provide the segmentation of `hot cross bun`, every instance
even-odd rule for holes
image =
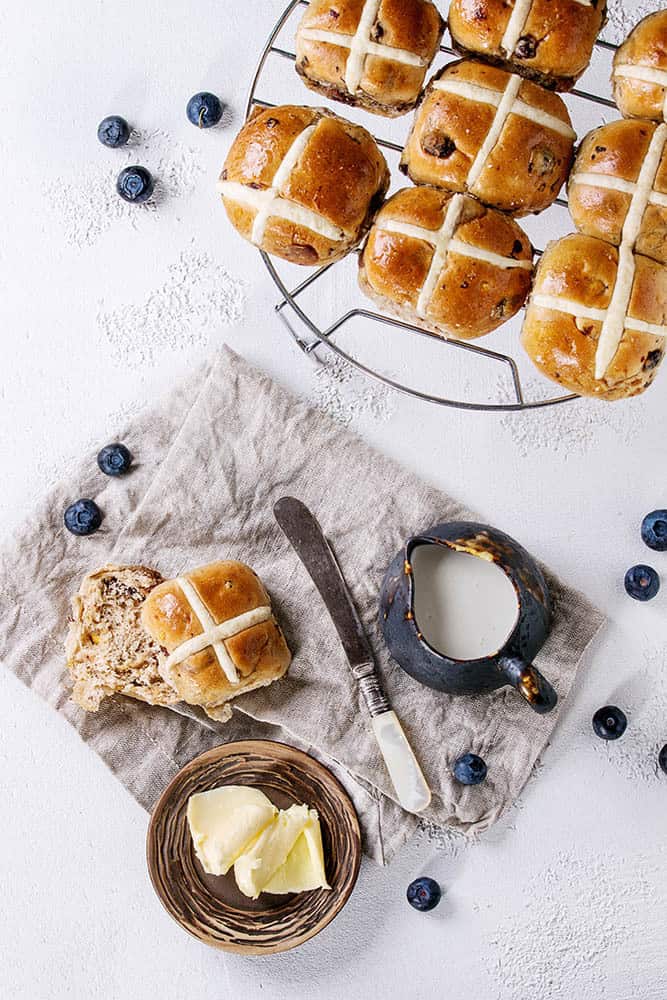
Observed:
[[[446,190],[470,193],[486,204],[518,216],[540,211],[552,204],[566,179],[572,162],[575,135],[566,106],[559,96],[502,69],[471,60],[463,60],[447,66],[433,78],[418,109],[401,161],[401,168],[416,184],[432,184]]]
[[[635,119],[615,121],[588,133],[581,145],[568,184],[568,203],[574,222],[580,232],[620,245],[627,221],[635,227],[632,236],[633,247],[639,253],[667,265],[667,125]]]
[[[293,106],[282,106],[259,112],[245,123],[230,150],[218,185],[229,219],[241,235],[263,250],[297,264],[317,265],[341,259],[361,241],[389,186],[389,173],[386,162],[372,136],[363,128],[346,121],[327,110]]]
[[[445,23],[431,0],[310,0],[296,34],[296,69],[308,87],[332,99],[364,108],[375,113],[392,117],[402,114],[414,107],[421,91],[426,73],[438,50]]]
[[[636,117],[661,122],[667,120],[667,10],[661,10],[641,20],[615,54],[612,75],[614,99],[624,117]]]
[[[151,591],[143,604],[141,616],[144,628],[168,653],[160,667],[162,675],[184,702],[203,707],[210,716],[224,721],[230,714],[227,702],[245,692],[265,686],[284,675],[290,663],[291,655],[281,631],[272,612],[270,598],[259,578],[247,565],[233,561],[221,561],[204,566],[161,584]]]
[[[427,185],[401,190],[386,202],[373,224],[360,263],[359,279],[362,290],[384,309],[417,326],[455,339],[472,339],[491,332],[520,309],[529,291],[532,272],[532,248],[528,237],[514,220],[462,194],[451,195]]]
[[[571,392],[607,400],[614,400],[639,394],[651,384],[663,359],[667,332],[667,267],[634,252],[627,246],[617,248],[606,242],[575,233],[549,245],[538,265],[522,331],[522,343],[535,364],[546,376]]]
[[[606,0],[452,0],[449,15],[449,28],[456,47],[464,53],[474,54],[490,61],[507,64],[515,72],[530,78],[551,89],[569,90],[588,66],[596,39],[605,21]]]

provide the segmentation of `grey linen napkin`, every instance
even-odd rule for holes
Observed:
[[[582,596],[547,574],[556,607],[552,634],[536,661],[560,693],[559,710],[539,718],[509,689],[474,698],[453,698],[418,685],[389,658],[378,631],[378,594],[386,567],[409,535],[444,520],[476,517],[455,500],[425,484],[226,349],[168,396],[118,433],[138,459],[136,469],[122,480],[108,479],[97,473],[94,455],[89,455],[66,481],[56,486],[0,553],[0,657],[13,672],[63,714],[141,804],[148,810],[176,771],[195,755],[219,743],[242,738],[281,739],[315,754],[334,770],[352,795],[362,823],[366,853],[385,863],[414,830],[418,819],[400,809],[372,735],[365,707],[348,671],[337,636],[312,583],[274,521],[272,503],[287,493],[308,503],[330,538],[372,643],[384,682],[434,793],[424,818],[437,825],[474,833],[488,828],[516,799],[555,726],[585,651],[604,619]],[[286,679],[239,698],[231,721],[221,726],[185,705],[174,710],[155,708],[121,697],[105,702],[97,714],[87,714],[71,703],[62,647],[71,597],[85,573],[107,562],[145,562],[169,578],[219,557],[247,561],[266,583],[295,658]],[[89,539],[68,535],[62,524],[62,509],[76,496],[93,496],[106,514],[103,528]],[[458,785],[451,776],[452,761],[466,749],[482,754],[490,766],[486,783],[471,789]]]

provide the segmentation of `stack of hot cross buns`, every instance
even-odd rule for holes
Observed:
[[[645,19],[618,50],[613,69],[614,95],[626,120],[606,126],[585,138],[575,162],[576,134],[560,91],[570,90],[587,66],[606,13],[606,0],[451,0],[448,24],[453,41],[464,57],[425,79],[441,44],[445,24],[432,0],[310,0],[297,30],[295,66],[307,87],[331,99],[391,118],[416,109],[399,167],[416,186],[386,198],[391,176],[384,157],[371,133],[326,109],[291,105],[255,109],[230,148],[218,188],[233,226],[259,249],[299,265],[327,265],[360,248],[359,286],[381,307],[412,324],[448,337],[468,339],[488,334],[522,308],[534,281],[521,341],[542,373],[578,393],[611,399],[638,393],[650,384],[662,358],[667,312],[666,276],[667,174],[663,169],[667,88],[667,11]],[[579,234],[547,249],[533,277],[531,242],[515,219],[551,207],[567,180],[571,209]]]
[[[610,400],[639,394],[651,384],[664,357],[667,326],[667,125],[664,120],[667,103],[667,10],[643,19],[615,55],[612,79],[615,98],[624,117],[594,130],[583,139],[568,181],[568,202],[578,233],[548,246],[537,269],[522,332],[522,343],[539,369],[555,382],[579,394]]]

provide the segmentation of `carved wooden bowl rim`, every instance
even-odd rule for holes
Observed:
[[[341,783],[325,766],[306,753],[284,743],[266,740],[243,740],[220,745],[194,758],[175,775],[156,803],[148,827],[146,848],[148,871],[157,896],[171,917],[187,932],[207,944],[228,951],[245,954],[274,954],[294,948],[315,936],[332,921],[346,903],[356,883],[361,859],[361,836],[357,815],[351,800]],[[233,889],[233,901],[225,900],[225,882],[231,889],[232,871],[223,877],[205,876],[195,856],[187,822],[186,812],[189,795],[222,784],[246,784],[260,787],[271,797],[272,789],[278,798],[305,803],[318,810],[322,829],[327,877],[332,890],[318,890],[281,897],[262,897],[246,909],[237,890]],[[210,890],[211,879],[223,890],[221,894]]]

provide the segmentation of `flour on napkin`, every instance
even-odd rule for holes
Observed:
[[[215,744],[241,738],[283,739],[318,756],[343,780],[359,811],[367,854],[384,862],[414,830],[417,820],[399,807],[372,734],[366,709],[348,670],[336,632],[311,581],[273,519],[272,506],[281,495],[296,495],[314,511],[334,548],[373,647],[384,685],[414,748],[434,795],[424,819],[467,832],[486,830],[516,799],[554,728],[584,652],[604,619],[585,599],[547,574],[555,606],[553,632],[535,662],[559,691],[559,709],[547,716],[536,716],[510,688],[474,698],[452,697],[421,686],[388,658],[378,627],[378,596],[385,569],[408,536],[444,520],[478,518],[454,500],[431,487],[295,397],[226,348],[216,359],[119,434],[139,462],[129,477],[115,481],[98,475],[92,454],[68,481],[58,486],[0,556],[0,655],[8,667],[65,715],[141,804],[148,808],[184,762]],[[169,577],[221,557],[249,563],[265,582],[295,659],[285,679],[239,698],[231,722],[221,726],[185,705],[172,711],[117,697],[91,716],[69,702],[63,647],[69,604],[83,574],[107,562],[145,563]],[[77,539],[62,527],[62,509],[79,494],[95,498],[106,514],[103,529],[91,538]],[[462,787],[451,778],[452,762],[467,750],[481,754],[490,766],[487,782],[474,788]]]

